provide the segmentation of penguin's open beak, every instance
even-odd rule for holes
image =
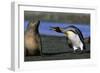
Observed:
[[[50,30],[56,31],[57,32],[62,33],[61,29],[58,27],[50,27]]]
[[[50,30],[52,30],[56,31],[56,27],[50,27]]]

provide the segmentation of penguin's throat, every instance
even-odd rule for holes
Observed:
[[[71,31],[67,31],[67,34],[70,36],[75,36],[75,33]]]
[[[80,43],[81,43],[80,39],[78,35],[72,34],[74,35],[68,35],[69,40],[71,40],[72,44],[75,46],[79,47]]]
[[[69,31],[65,33],[68,38],[71,39],[75,39],[76,38],[76,34],[75,34],[72,32]]]
[[[79,40],[80,40],[78,35],[70,31],[68,31],[67,34],[67,36],[71,41],[75,43],[76,42]]]

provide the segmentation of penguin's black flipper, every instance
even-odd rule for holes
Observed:
[[[69,39],[68,41],[68,45],[71,49],[72,47],[73,49],[71,41]]]
[[[68,46],[71,48],[73,48],[72,42],[67,38],[66,37],[68,44]]]

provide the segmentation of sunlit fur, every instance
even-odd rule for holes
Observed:
[[[40,39],[39,35],[38,30],[39,21],[32,21],[34,20],[30,21],[30,22],[24,34],[24,44],[25,52],[25,56],[30,56],[39,55],[40,53]]]

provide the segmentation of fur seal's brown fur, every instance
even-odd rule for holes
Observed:
[[[40,23],[40,21],[35,20],[31,20],[29,23],[27,28],[25,32],[24,33],[24,46],[25,50],[24,48],[25,52],[25,54],[24,52],[25,56],[33,56],[40,55],[40,50],[41,52],[40,48],[41,50],[40,45],[40,40],[38,28]]]

